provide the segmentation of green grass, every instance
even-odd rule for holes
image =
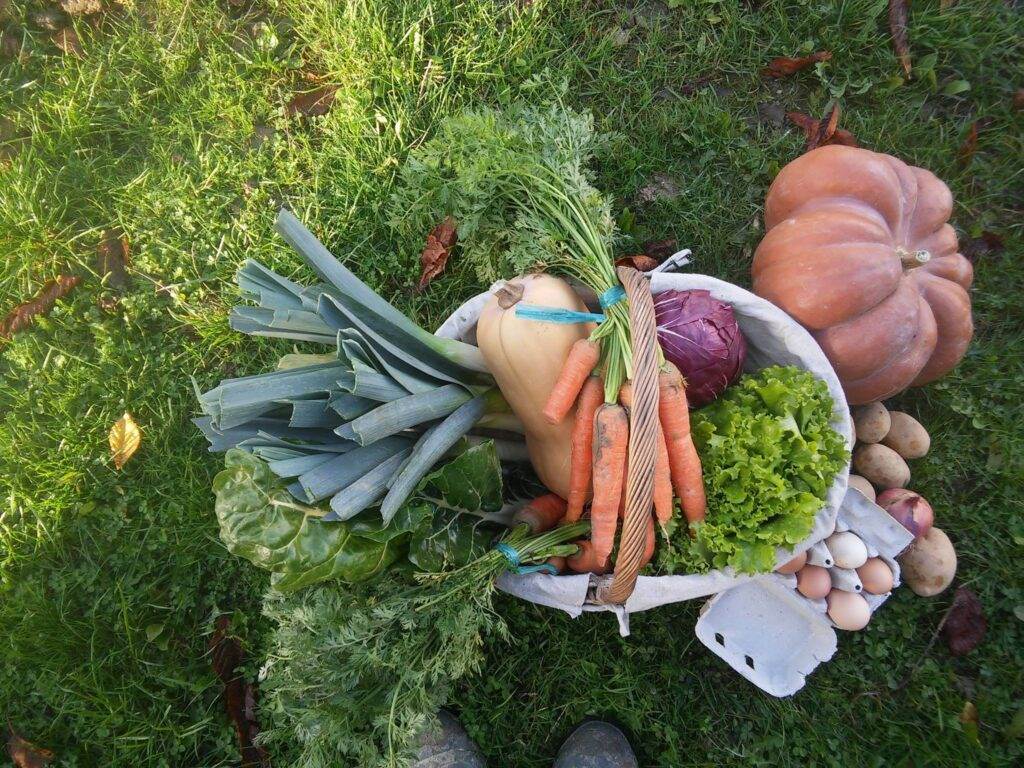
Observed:
[[[495,766],[546,766],[570,727],[587,714],[614,718],[629,728],[644,765],[1010,765],[1024,758],[1024,743],[1002,733],[1024,702],[1024,585],[1021,581],[1024,377],[1022,115],[1010,105],[1022,69],[1023,18],[1003,1],[913,4],[910,38],[919,76],[904,85],[887,39],[884,0],[676,3],[682,7],[540,0],[524,10],[502,0],[448,0],[220,2],[158,0],[108,14],[95,27],[79,22],[84,58],[61,57],[32,16],[44,3],[13,2],[0,23],[21,45],[22,57],[0,61],[0,310],[15,305],[61,270],[83,275],[83,285],[48,316],[0,348],[0,710],[25,737],[56,750],[64,765],[209,766],[238,762],[206,651],[214,615],[230,610],[256,669],[265,626],[257,613],[265,578],[219,545],[208,487],[217,465],[192,429],[191,374],[205,387],[227,374],[264,369],[282,345],[240,339],[225,328],[235,266],[249,256],[293,272],[299,262],[270,230],[276,207],[285,202],[368,282],[429,328],[480,287],[456,259],[427,293],[412,296],[420,243],[392,241],[383,205],[402,158],[442,116],[464,106],[513,99],[534,76],[568,83],[568,101],[593,110],[601,128],[617,134],[599,163],[599,185],[636,214],[635,237],[674,237],[695,250],[695,269],[746,284],[765,190],[778,169],[801,150],[802,136],[760,117],[775,108],[821,114],[834,95],[843,102],[843,123],[863,144],[932,168],[954,188],[956,223],[965,239],[996,231],[1007,248],[978,258],[974,297],[978,339],[960,368],[940,383],[897,399],[933,432],[933,451],[913,466],[915,487],[929,499],[960,553],[960,580],[979,592],[990,622],[985,644],[965,659],[952,659],[940,642],[921,656],[952,595],[923,600],[902,589],[863,633],[841,636],[839,652],[793,700],[772,701],[733,673],[693,638],[696,603],[635,616],[631,638],[619,639],[609,615],[574,620],[507,598],[500,602],[518,643],[490,647],[487,674],[462,684],[455,706]],[[121,227],[132,243],[131,287],[114,312],[100,310],[94,248],[106,227]],[[122,472],[114,471],[105,448],[108,427],[128,408],[144,430],[142,450]],[[330,115],[310,120],[284,114],[293,92],[313,87],[308,73],[340,87]],[[757,73],[771,56],[833,50],[832,63],[783,81],[764,81]],[[656,171],[676,177],[684,194],[643,207],[635,193]],[[974,119],[985,119],[974,161],[958,165],[956,151]],[[957,717],[968,699],[980,712],[979,744],[966,737]],[[971,89],[952,97],[941,92],[951,80],[968,80]],[[273,129],[273,139],[254,142],[257,125]]]

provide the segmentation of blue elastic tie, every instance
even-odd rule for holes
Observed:
[[[619,285],[615,285],[599,295],[599,301],[600,305],[603,309],[607,309],[627,297],[623,286]]]
[[[575,311],[561,308],[555,308],[524,304],[521,303],[517,305],[515,313],[517,317],[533,320],[561,324],[574,324],[592,322],[601,323],[606,317],[602,314]]]
[[[526,575],[534,573],[547,573],[553,575],[557,575],[558,571],[552,564],[548,563],[539,564],[535,565],[521,566],[518,551],[510,545],[504,542],[499,542],[495,547],[507,560],[509,564],[509,569],[518,575]]]
[[[510,545],[504,542],[499,542],[495,547],[498,551],[502,553],[508,561],[511,568],[518,568],[520,563],[519,555],[516,549]]]

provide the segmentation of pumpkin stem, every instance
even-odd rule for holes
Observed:
[[[909,269],[917,267],[928,262],[931,258],[930,252],[924,249],[921,249],[911,252],[901,247],[897,247],[896,254],[900,259],[903,267]]]
[[[495,292],[498,300],[499,307],[507,310],[516,304],[522,299],[524,292],[524,288],[522,284],[518,282],[509,282],[504,285]]]

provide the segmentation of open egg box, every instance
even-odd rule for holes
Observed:
[[[811,600],[796,591],[796,575],[768,574],[722,591],[706,603],[696,625],[696,634],[701,642],[743,676],[768,693],[779,697],[791,695],[803,687],[806,677],[822,662],[831,658],[837,647],[836,625],[828,618],[825,599]],[[893,571],[894,588],[899,585],[899,567],[895,558],[912,542],[913,536],[886,512],[855,489],[849,488],[837,513],[836,532],[852,531],[864,542],[869,556],[881,558]],[[855,570],[837,568],[824,540],[808,548],[808,563],[828,568],[835,588],[858,593],[866,599],[872,614],[892,593],[874,595],[864,592]]]

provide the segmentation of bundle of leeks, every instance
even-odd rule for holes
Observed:
[[[289,211],[280,210],[275,226],[324,283],[310,286],[300,285],[251,260],[241,267],[236,278],[243,296],[257,303],[233,308],[230,327],[243,333],[317,343],[335,348],[325,355],[286,355],[277,371],[225,380],[212,390],[197,394],[204,417],[195,420],[215,452],[238,446],[262,458],[279,477],[294,479],[287,489],[298,501],[312,505],[330,497],[331,512],[323,520],[347,520],[379,501],[382,518],[388,523],[421,479],[483,416],[508,411],[475,346],[436,337],[417,325],[350,273]]]

